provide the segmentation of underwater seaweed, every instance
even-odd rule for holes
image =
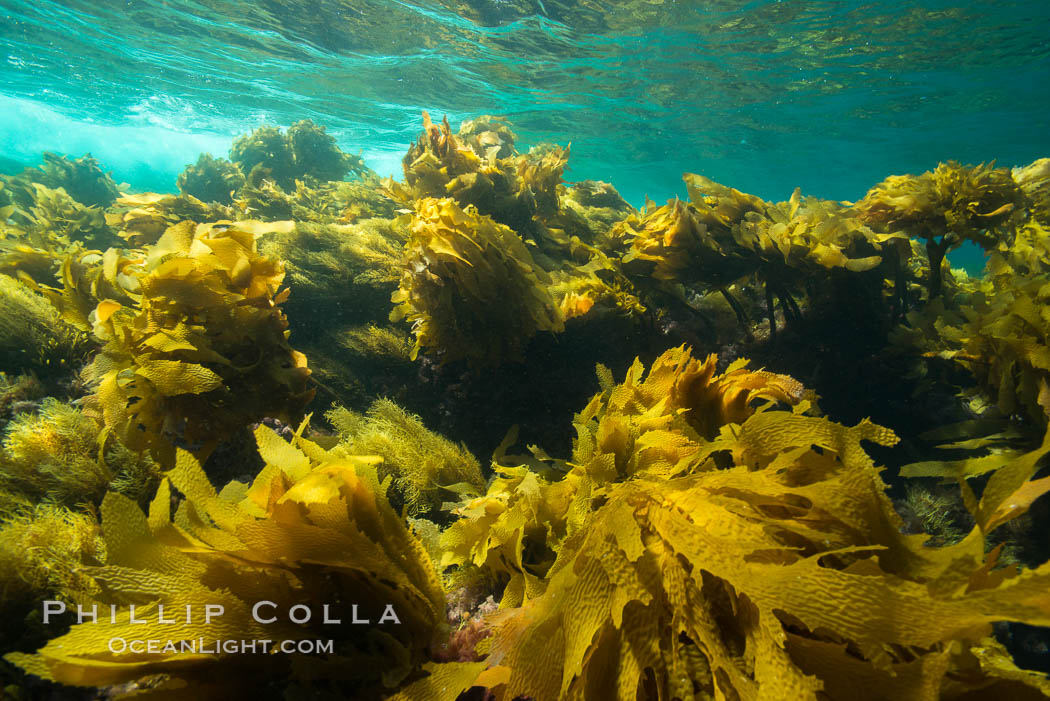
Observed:
[[[1015,181],[1024,192],[1030,202],[1029,211],[1036,220],[1044,226],[1050,226],[1050,158],[1041,158],[1026,166],[1013,168],[1011,172]]]
[[[38,607],[40,601],[56,599],[71,603],[88,592],[96,591],[94,583],[82,569],[87,566],[96,566],[105,561],[106,553],[105,546],[99,535],[99,526],[92,515],[49,503],[5,507],[0,522],[0,614],[7,620],[26,619],[31,609]],[[17,635],[5,626],[5,632],[0,635],[0,646],[6,649]],[[26,627],[37,627],[37,617],[33,615],[33,622]]]
[[[105,566],[84,569],[99,587],[90,601],[120,606],[115,621],[102,631],[89,623],[79,624],[32,655],[13,652],[5,657],[26,671],[54,681],[85,686],[111,685],[158,674],[165,676],[138,694],[165,696],[191,685],[195,698],[229,698],[229,694],[266,693],[276,684],[290,684],[291,693],[322,693],[328,685],[359,698],[376,696],[381,689],[394,687],[423,660],[428,645],[441,632],[445,604],[444,593],[424,548],[388,503],[374,469],[375,458],[351,456],[339,450],[327,451],[296,434],[291,445],[264,425],[254,431],[265,466],[251,485],[233,481],[218,493],[209,483],[198,462],[187,452],[179,451],[175,467],[168,472],[146,514],[128,499],[112,493],[103,501],[101,530],[107,552]],[[376,623],[361,633],[356,626],[324,627],[324,635],[335,640],[334,652],[318,656],[282,655],[178,654],[179,641],[239,639],[304,640],[322,633],[320,611],[305,625],[294,624],[284,616],[293,604],[334,601],[346,609],[329,613],[347,620],[351,601],[376,618],[389,603],[400,624]],[[173,648],[137,661],[111,651],[106,642],[120,635],[175,641]],[[203,602],[225,606],[219,621],[205,622],[203,614],[168,625],[158,622],[158,606],[181,613],[187,603],[199,607]],[[257,622],[250,611],[256,601],[271,601],[282,616],[268,625]],[[132,624],[126,604],[138,603],[138,615],[152,621],[148,625]],[[173,516],[170,510],[173,488],[186,497]]]
[[[160,469],[148,456],[135,454],[112,438],[104,434],[102,424],[79,409],[54,398],[45,398],[36,413],[22,413],[15,416],[5,428],[3,438],[3,454],[0,458],[0,489],[6,494],[19,494],[35,501],[45,500],[52,503],[73,507],[84,504],[98,505],[108,490],[116,491],[141,502],[155,491]]]
[[[715,375],[716,359],[712,356],[700,362],[684,346],[669,350],[656,359],[648,373],[639,361],[630,368],[623,383],[614,386],[609,370],[598,366],[603,388],[572,421],[577,433],[571,459],[563,466],[545,464],[541,457],[539,470],[495,464],[497,474],[484,497],[469,501],[456,511],[462,518],[442,533],[443,567],[471,564],[506,585],[500,607],[514,606],[543,592],[543,578],[565,538],[581,528],[594,504],[608,486],[641,475],[664,479],[698,470],[705,456],[703,444],[728,422],[741,422],[754,411],[751,402],[762,399],[796,404],[806,397],[802,386],[787,376],[745,369],[746,361],[739,362],[720,375]]]
[[[977,690],[989,695],[1028,688],[1050,694],[1050,681],[1014,667],[1004,649],[990,638],[992,620],[1050,621],[1049,564],[1030,571],[995,570],[997,551],[985,556],[983,536],[1022,513],[1049,485],[1031,481],[1034,463],[995,474],[980,499],[969,497],[978,524],[961,542],[937,549],[925,546],[926,535],[904,536],[877,469],[860,442],[893,445],[896,435],[865,420],[851,428],[806,413],[811,403],[802,398],[792,411],[751,407],[745,394],[720,393],[703,366],[679,349],[654,365],[651,379],[639,385],[640,369],[619,386],[600,368],[607,401],[629,408],[640,428],[655,421],[660,446],[697,445],[689,470],[677,469],[674,457],[661,459],[625,480],[595,482],[589,509],[577,510],[579,522],[556,547],[556,559],[520,607],[505,607],[489,621],[493,635],[479,645],[488,665],[484,678],[468,679],[467,666],[449,668],[457,680],[446,697],[427,695],[424,684],[402,690],[402,699],[448,698],[476,683],[489,686],[497,699],[637,698],[901,698],[927,690],[930,698],[956,698]],[[704,414],[724,419],[707,425],[703,436],[670,424],[677,397],[719,397]],[[565,483],[581,475],[580,453],[597,437],[616,447],[633,437],[642,450],[657,443],[633,431],[613,430],[600,423],[580,438]],[[755,381],[738,374],[737,392],[755,386]],[[646,411],[646,383],[658,400]],[[606,460],[605,473],[613,477],[616,460]],[[799,398],[797,387],[783,396]]]
[[[259,240],[260,251],[266,256],[283,261],[287,282],[294,291],[285,306],[296,330],[313,333],[334,331],[347,324],[359,324],[386,320],[390,311],[389,301],[400,277],[402,248],[408,236],[407,219],[364,219],[352,224],[298,222],[290,230],[271,232]]]
[[[379,178],[373,173],[369,172],[352,181],[335,181],[320,183],[313,181],[309,184],[297,179],[293,188],[283,189],[271,180],[265,180],[258,184],[246,184],[236,194],[233,205],[243,216],[267,221],[288,219],[325,224],[348,224],[371,218],[393,218],[396,213],[396,203],[383,192]]]
[[[641,286],[647,276],[657,281],[664,298],[663,307],[673,298],[689,306],[688,292],[703,294],[719,291],[745,326],[750,317],[743,302],[731,293],[729,287],[753,276],[765,288],[764,311],[769,320],[769,339],[776,340],[775,302],[777,298],[788,321],[801,322],[803,307],[794,297],[811,294],[816,287],[834,285],[837,273],[863,273],[883,264],[881,249],[888,240],[900,245],[903,235],[875,235],[846,205],[803,196],[797,188],[788,202],[770,203],[689,172],[683,177],[691,200],[687,203],[674,199],[659,208],[649,203],[643,213],[632,215],[615,225],[609,237],[614,248],[621,248],[623,269]],[[874,276],[869,282],[876,295],[881,295],[882,279]]]
[[[180,195],[151,193],[123,194],[106,214],[106,220],[130,246],[154,245],[168,228],[187,220],[200,223],[234,219],[234,210],[216,202],[206,203],[189,194]]]
[[[891,233],[902,232],[910,236],[924,239],[929,262],[928,293],[930,300],[942,291],[942,267],[946,254],[968,240],[990,250],[1009,232],[1011,220],[1025,209],[1025,193],[1014,180],[1009,169],[993,167],[995,163],[967,166],[951,161],[918,176],[907,175],[891,176],[874,187],[854,206],[860,217],[869,224],[883,227]]]
[[[362,357],[372,361],[387,364],[411,364],[414,342],[411,335],[393,327],[369,324],[346,330],[339,340],[341,346]]]
[[[379,455],[384,461],[376,468],[381,480],[390,475],[393,479],[391,501],[395,508],[404,507],[406,513],[415,517],[422,516],[436,522],[445,504],[479,496],[487,488],[479,463],[462,445],[458,445],[427,429],[420,418],[387,399],[379,399],[372,403],[364,416],[338,406],[326,413],[326,418],[336,427],[342,448],[352,455]]]
[[[118,196],[122,186],[118,186],[108,173],[103,172],[98,161],[88,154],[76,159],[45,151],[42,156],[44,162],[38,167],[25,169],[17,175],[0,176],[0,181],[7,185],[7,192],[0,195],[0,203],[7,199],[25,211],[32,206],[32,184],[37,183],[50,189],[61,189],[84,207],[108,208]]]
[[[285,133],[276,127],[261,127],[236,139],[231,146],[229,157],[240,169],[249,185],[258,186],[265,180],[272,180],[285,191],[294,190],[296,180],[302,180],[308,177],[323,182],[342,179],[347,173],[362,174],[366,172],[362,158],[341,151],[323,126],[316,125],[308,118],[291,125]]]
[[[176,443],[202,456],[234,431],[266,416],[293,422],[314,394],[307,386],[309,376],[305,356],[289,347],[286,334],[287,322],[278,305],[288,297],[288,290],[278,291],[284,276],[280,262],[257,254],[255,238],[260,233],[290,226],[247,221],[194,224],[189,221],[170,227],[138,263],[130,266],[121,278],[118,254],[111,249],[103,258],[100,275],[125,294],[131,302],[88,296],[78,306],[91,309],[85,321],[104,345],[82,375],[95,391],[92,398],[107,426],[127,446],[136,450],[149,448],[161,463],[169,464]],[[66,293],[80,286],[75,277],[66,283]]]
[[[202,153],[194,164],[190,164],[178,175],[176,183],[180,193],[192,196],[204,202],[213,202],[226,205],[233,204],[233,194],[245,184],[245,179],[239,168],[229,160],[222,158],[216,158],[207,153]]]
[[[563,322],[545,287],[550,278],[535,262],[523,242],[511,229],[494,221],[471,206],[463,209],[450,198],[440,199],[419,199],[411,227],[412,233],[405,247],[400,285],[392,299],[397,305],[390,317],[393,322],[405,319],[412,324],[416,339],[416,354],[421,349],[439,353],[443,363],[465,358],[478,365],[495,365],[520,358],[526,341],[539,331],[563,331]]]
[[[107,222],[105,212],[97,207],[86,207],[72,198],[62,189],[50,189],[38,183],[31,183],[27,186],[25,207],[11,206],[10,216],[0,219],[0,267],[7,273],[40,283],[52,282],[56,267],[64,255],[88,248],[105,247],[119,242]]]
[[[488,117],[462,123],[458,134],[453,134],[446,117],[438,126],[432,122],[428,113],[423,111],[424,131],[403,158],[404,186],[389,180],[384,184],[391,196],[407,205],[420,199],[452,197],[462,208],[472,204],[480,213],[512,228],[519,236],[544,241],[546,237],[542,221],[558,213],[562,174],[569,157],[569,149],[551,145],[534,147],[526,154],[519,154],[514,146],[515,137],[506,121]]]
[[[89,354],[95,347],[87,334],[63,320],[47,299],[19,281],[7,275],[0,275],[0,365],[8,372],[22,373],[32,372],[43,378],[53,379],[75,373],[87,359]]]
[[[1040,401],[1041,388],[1050,383],[1050,306],[1050,274],[1019,276],[1006,267],[992,280],[979,280],[958,309],[950,311],[938,306],[908,315],[913,327],[927,330],[925,334],[899,334],[896,342],[914,344],[928,355],[954,361],[971,372],[987,402],[996,405],[1003,415],[1023,414],[1032,426],[1046,427],[1046,413]]]

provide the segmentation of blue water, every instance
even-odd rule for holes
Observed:
[[[507,115],[525,143],[573,143],[568,178],[610,180],[634,203],[684,194],[679,175],[691,170],[771,200],[786,199],[796,185],[809,194],[852,201],[888,174],[925,171],[945,159],[1018,165],[1050,153],[1050,2],[956,2],[760,1],[560,0],[352,0],[235,2],[231,0],[0,1],[0,157],[35,164],[44,149],[78,155],[89,151],[136,189],[173,190],[175,175],[202,151],[225,154],[233,137],[262,124],[287,125],[305,116],[327,126],[345,150],[360,153],[379,173],[400,175],[400,158],[421,127],[421,110],[456,121],[486,113]]]

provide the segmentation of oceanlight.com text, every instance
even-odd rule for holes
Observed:
[[[200,638],[193,640],[131,639],[115,637],[109,640],[108,647],[112,654],[132,654],[136,655],[151,654],[162,655],[185,654],[202,654],[209,655],[228,654],[269,654],[273,653],[294,654],[332,654],[334,650],[334,641],[317,639],[287,640],[225,640]]]

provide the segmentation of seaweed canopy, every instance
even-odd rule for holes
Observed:
[[[176,443],[202,455],[242,426],[267,416],[294,422],[314,393],[307,389],[308,371],[305,356],[289,347],[286,335],[287,321],[277,305],[287,297],[287,290],[277,293],[284,275],[280,263],[256,253],[255,234],[289,225],[245,221],[194,225],[190,221],[171,227],[138,265],[120,266],[120,258],[112,248],[103,258],[99,275],[126,296],[120,300],[100,298],[86,320],[105,345],[83,375],[96,389],[94,399],[108,427],[131,449],[150,448],[163,464]],[[75,275],[68,276],[66,293],[84,286]],[[83,309],[86,296],[81,294],[79,304]]]
[[[122,683],[161,673],[167,677],[136,693],[169,698],[191,687],[195,698],[231,698],[255,691],[271,698],[274,686],[291,673],[302,680],[301,695],[324,693],[324,678],[341,690],[340,698],[372,698],[401,681],[422,659],[444,617],[444,593],[424,548],[387,501],[373,468],[376,458],[350,456],[338,450],[329,452],[296,435],[291,445],[263,425],[254,432],[265,466],[251,485],[233,481],[217,494],[195,458],[182,450],[145,514],[129,499],[110,493],[101,506],[102,530],[107,556],[104,566],[85,569],[98,589],[83,599],[84,605],[119,606],[114,624],[79,624],[32,655],[15,653],[6,658],[30,673],[67,684],[98,686]],[[332,653],[315,655],[187,653],[179,650],[182,642],[226,640],[313,640],[334,639]],[[113,637],[172,641],[172,648],[150,655],[115,654],[108,647]],[[329,602],[329,615],[345,625],[324,625],[320,603],[305,625],[290,622],[288,613],[293,605]],[[351,601],[373,624],[366,627],[350,625]],[[270,624],[255,620],[252,607],[261,600],[276,605],[260,609],[261,618],[276,617]],[[207,623],[203,605],[224,606],[223,615]],[[172,486],[186,497],[172,518]],[[400,623],[380,619],[389,604]],[[160,622],[161,606],[165,617],[178,619],[173,625]],[[131,615],[149,621],[146,625],[131,622]],[[184,613],[188,604],[194,608],[191,621]]]
[[[720,290],[741,320],[744,310],[728,292],[728,286],[753,273],[766,284],[766,301],[773,334],[773,296],[779,296],[786,313],[797,319],[802,314],[791,295],[802,281],[826,278],[829,270],[863,272],[881,264],[879,238],[841,204],[803,197],[797,188],[788,202],[772,204],[699,175],[687,173],[683,177],[691,197],[688,204],[675,199],[660,208],[648,207],[641,216],[630,216],[614,228],[613,235],[630,247],[622,259],[627,272],[646,274],[663,283],[664,288],[679,284],[707,291]]]
[[[107,224],[104,212],[97,207],[84,205],[72,198],[63,188],[52,189],[38,183],[25,184],[17,203],[10,206],[10,213],[0,218],[0,230],[11,243],[5,243],[3,258],[5,267],[24,270],[39,282],[44,282],[54,264],[65,252],[85,247],[107,246],[117,241]],[[35,271],[40,267],[48,273],[42,276]],[[26,266],[35,257],[38,263]],[[6,223],[10,215],[11,225]]]
[[[1027,166],[1014,168],[1012,174],[1014,179],[1025,193],[1031,203],[1030,212],[1037,221],[1045,226],[1050,226],[1050,158],[1040,158]]]
[[[625,384],[606,388],[608,406],[621,405],[635,418],[629,430],[614,430],[614,424],[586,423],[588,440],[601,439],[612,456],[632,438],[638,454],[697,446],[682,470],[676,455],[650,462],[656,466],[575,496],[578,523],[556,547],[556,559],[520,608],[506,608],[491,618],[492,637],[479,645],[483,662],[429,667],[432,675],[403,690],[398,699],[454,698],[455,692],[476,683],[491,687],[497,699],[668,698],[806,699],[965,698],[1050,693],[1050,682],[1015,667],[1004,649],[989,637],[993,620],[1021,620],[1038,625],[1050,623],[1050,564],[1028,571],[995,569],[997,551],[985,556],[984,535],[1019,514],[1050,485],[1031,481],[1033,461],[992,478],[980,501],[971,499],[978,526],[958,544],[942,548],[925,547],[925,536],[906,536],[862,441],[893,445],[895,434],[866,420],[851,428],[806,413],[810,403],[803,399],[790,411],[752,406],[745,392],[739,411],[696,412],[723,418],[709,426],[706,438],[673,421],[691,414],[674,411],[677,396],[706,396],[722,383],[702,382],[704,374],[677,350],[657,375],[677,382],[653,382],[662,399],[647,408],[631,371]],[[742,388],[761,382],[775,397],[782,382],[736,374]],[[674,392],[689,375],[698,379],[693,392]],[[431,692],[438,679],[447,687],[444,696]],[[580,475],[575,466],[564,480]],[[641,433],[654,420],[658,428]]]
[[[776,278],[779,284],[790,284],[799,272],[812,274],[839,268],[854,272],[863,272],[881,264],[881,256],[873,254],[877,251],[876,235],[843,204],[811,197],[803,198],[797,187],[789,201],[766,206],[765,216],[746,214],[740,237],[744,246],[756,250],[767,264],[763,269],[766,278]],[[779,270],[768,264],[782,262]]]
[[[111,205],[119,193],[118,187],[110,175],[102,171],[98,161],[89,154],[73,159],[50,152],[43,152],[44,163],[37,168],[26,168],[20,174],[13,176],[0,176],[0,181],[6,182],[9,187],[8,194],[13,195],[14,203],[22,207],[28,207],[32,191],[31,184],[36,183],[51,189],[61,189],[82,205],[89,207],[105,208]]]
[[[0,361],[7,372],[21,372],[30,371],[42,377],[62,376],[81,366],[93,347],[87,335],[61,319],[59,314],[46,298],[30,289],[35,283],[25,284],[4,274],[0,279]]]
[[[168,228],[185,220],[191,220],[195,222],[214,221],[234,218],[232,209],[216,204],[206,204],[191,194],[176,195],[152,193],[122,194],[113,207],[106,215],[107,223],[117,229],[117,234],[129,244],[137,246],[155,244]]]
[[[869,224],[885,227],[889,232],[900,232],[925,239],[930,268],[928,286],[930,298],[942,293],[942,264],[946,253],[969,240],[987,249],[994,248],[1001,237],[1006,235],[1009,223],[1022,211],[1026,202],[1025,193],[1014,180],[1009,169],[993,167],[995,163],[967,166],[951,161],[918,176],[907,175],[891,176],[871,189],[864,198],[855,205],[860,217]]]
[[[720,289],[755,270],[758,261],[752,253],[734,246],[727,229],[711,227],[702,221],[694,207],[675,198],[659,208],[648,206],[642,214],[630,216],[614,228],[613,237],[623,239],[631,248],[622,259],[627,272],[636,272],[643,269],[639,262],[644,261],[649,264],[644,268],[656,280],[681,283],[687,285],[701,284]]]
[[[466,358],[476,365],[497,365],[504,361],[520,358],[525,342],[539,331],[563,331],[563,323],[557,308],[544,286],[550,282],[549,277],[534,261],[521,239],[510,229],[481,214],[474,207],[460,208],[451,198],[419,200],[411,227],[412,234],[405,247],[400,286],[391,299],[398,305],[391,314],[391,320],[409,319],[416,336],[416,349],[440,352],[443,362]]]

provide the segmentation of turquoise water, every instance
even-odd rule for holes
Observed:
[[[300,2],[288,0],[257,2],[144,0],[73,2],[3,0],[0,28],[0,157],[34,165],[43,149],[78,155],[89,150],[121,179],[140,189],[173,190],[175,175],[202,150],[224,155],[233,137],[262,124],[286,125],[305,117],[327,126],[345,150],[361,154],[381,174],[398,174],[404,149],[420,130],[422,109],[457,120],[485,113],[508,115],[525,143],[573,143],[568,178],[610,180],[634,203],[684,194],[679,175],[692,170],[768,199],[786,199],[795,186],[823,198],[856,199],[887,174],[924,171],[947,159],[1017,165],[1050,154],[1050,41],[1050,2],[778,2],[722,0],[711,2],[508,0],[388,0]]]

